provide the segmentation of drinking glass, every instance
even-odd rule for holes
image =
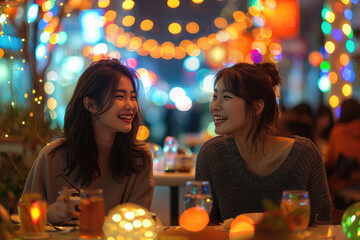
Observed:
[[[102,228],[103,226],[105,215],[105,209],[104,204],[103,193],[102,189],[92,188],[86,189],[81,189],[80,194],[80,214],[79,218],[80,224],[80,239],[96,239],[103,238],[104,236]]]
[[[32,193],[27,193],[20,199],[18,207],[19,207],[19,215],[21,224],[20,227],[21,237],[24,239],[45,239],[51,236],[45,232],[45,228],[47,212],[47,201],[40,199],[33,198],[34,194]]]
[[[187,181],[185,189],[184,208],[184,210],[186,210],[193,207],[198,207],[204,209],[209,214],[210,214],[212,207],[212,195],[209,182],[207,181]]]
[[[302,190],[285,190],[287,191],[283,191],[281,204],[289,213],[290,214],[294,214],[296,215],[294,219],[295,231],[300,230],[305,230],[308,226],[310,218],[310,203],[308,191]]]

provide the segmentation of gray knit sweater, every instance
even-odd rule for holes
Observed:
[[[319,224],[329,224],[331,219],[331,198],[329,192],[324,166],[320,155],[314,144],[306,138],[295,136],[295,140],[288,156],[284,162],[272,173],[264,177],[257,176],[250,172],[238,151],[234,138],[230,137],[218,136],[207,141],[202,147],[198,153],[196,167],[196,180],[206,180],[210,182],[213,198],[213,207],[210,216],[210,221],[214,223],[235,217],[239,214],[253,212],[263,212],[264,210],[262,203],[262,199],[270,199],[276,203],[280,203],[283,190],[308,190],[310,199],[311,209],[311,222],[315,220]]]

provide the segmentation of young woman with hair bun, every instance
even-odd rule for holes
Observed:
[[[204,143],[197,156],[196,173],[196,180],[205,180],[210,182],[213,198],[213,206],[210,216],[210,222],[215,223],[222,222],[243,213],[264,211],[262,200],[269,199],[276,203],[280,203],[283,190],[308,190],[310,198],[311,213],[310,222],[329,224],[331,217],[331,201],[324,166],[319,152],[313,142],[306,138],[295,136],[289,136],[282,129],[279,123],[280,110],[277,102],[275,90],[281,82],[276,66],[272,63],[259,63],[255,64],[239,63],[230,67],[220,70],[215,77],[214,86],[214,94],[209,108],[214,121],[215,131],[218,135]]]

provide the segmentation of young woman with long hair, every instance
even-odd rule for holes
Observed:
[[[144,143],[138,141],[136,137],[141,121],[141,114],[138,104],[138,96],[141,85],[134,70],[123,65],[116,59],[96,61],[80,76],[71,99],[66,108],[63,137],[59,138],[43,148],[34,163],[25,185],[24,192],[39,192],[48,202],[48,220],[56,224],[70,220],[69,205],[64,202],[64,198],[57,193],[65,187],[71,187],[63,176],[69,179],[80,188],[101,188],[103,192],[106,212],[118,204],[125,202],[132,202],[150,209],[154,190],[151,153]]]

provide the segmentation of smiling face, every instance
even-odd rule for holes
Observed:
[[[117,132],[127,133],[131,131],[132,127],[132,122],[134,117],[138,110],[138,106],[136,93],[131,81],[129,78],[121,74],[116,88],[113,94],[113,101],[110,108],[105,112],[97,116],[93,115],[92,117],[93,121],[93,126],[95,134],[98,140],[101,135],[103,139],[113,139]],[[89,111],[95,114],[98,109],[94,104],[94,109]]]
[[[245,100],[239,97],[232,93],[224,86],[222,78],[221,77],[214,90],[214,95],[212,100],[210,104],[210,111],[213,117],[215,126],[215,132],[221,135],[246,136],[251,126],[251,122],[249,117],[247,117],[247,109]]]

